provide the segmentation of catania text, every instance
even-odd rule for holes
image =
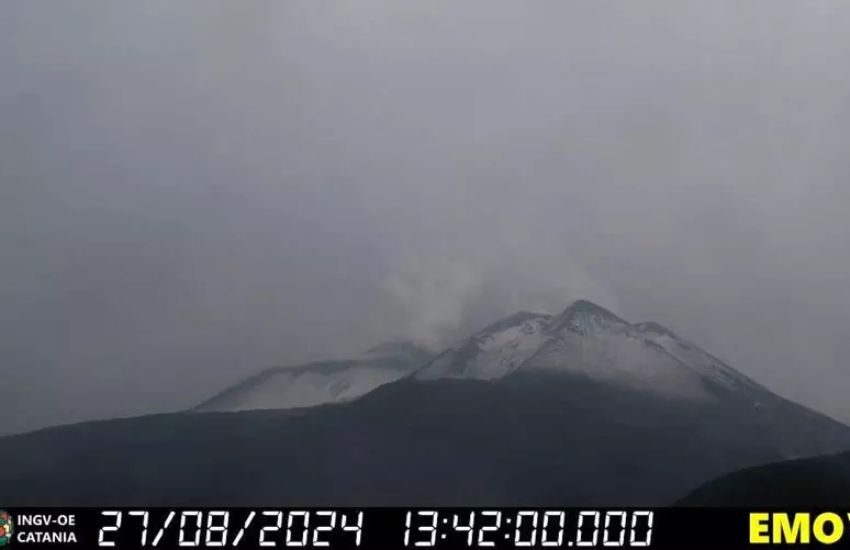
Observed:
[[[74,532],[50,532],[28,531],[22,531],[16,534],[16,541],[21,544],[34,543],[60,543],[64,544],[73,543],[78,543]]]

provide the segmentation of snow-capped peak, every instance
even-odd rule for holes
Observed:
[[[713,388],[738,389],[757,385],[724,363],[655,322],[632,324],[606,309],[585,299],[573,303],[557,316],[521,312],[502,319],[470,337],[462,346],[446,351],[416,373],[417,378],[455,378],[498,379],[516,371],[546,370],[584,376],[594,379],[640,387],[652,391],[696,398],[709,398]]]
[[[350,360],[315,363],[292,368],[276,368],[263,371],[207,401],[196,409],[200,411],[303,407],[354,399],[384,384],[412,375],[419,379],[460,378],[491,380],[502,378],[518,371],[547,371],[579,376],[679,397],[710,399],[719,391],[767,391],[702,349],[655,322],[630,323],[605,308],[581,299],[556,316],[522,311],[501,319],[471,336],[459,346],[448,349],[434,358],[429,352],[410,342],[394,341],[381,344]]]
[[[558,316],[554,320],[550,328],[553,332],[563,329],[567,329],[578,334],[587,335],[603,332],[622,330],[628,327],[628,323],[606,309],[586,300],[578,300],[570,305]]]

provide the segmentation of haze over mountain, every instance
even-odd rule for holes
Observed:
[[[262,406],[288,407],[274,410],[172,414],[74,425],[0,439],[4,455],[0,484],[10,504],[121,504],[368,505],[667,505],[707,480],[737,469],[787,458],[815,455],[850,448],[850,427],[781,398],[655,322],[633,324],[592,303],[580,300],[556,316],[521,312],[498,321],[401,378],[382,384],[359,398],[326,391],[310,392],[311,401],[330,403],[307,408],[289,400],[292,394],[286,384],[301,388],[304,373],[321,373],[322,389],[343,381],[361,389],[376,382],[369,372],[367,385],[356,380],[364,371],[364,360],[297,368],[292,376],[281,370],[263,373],[207,402],[241,410],[260,396]],[[417,350],[401,345],[402,355]]]
[[[409,339],[443,349],[457,338],[523,308],[556,315],[577,297],[589,298],[630,319],[655,319],[692,339],[781,395],[850,422],[850,253],[850,162],[850,4],[845,0],[640,0],[578,0],[527,3],[521,0],[285,0],[234,0],[113,2],[8,0],[0,3],[0,367],[1,433],[21,432],[60,423],[184,410],[270,365],[295,365],[350,356],[381,341]]]

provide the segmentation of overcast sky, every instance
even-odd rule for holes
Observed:
[[[261,367],[353,353],[389,338],[408,337],[437,346],[517,309],[558,311],[577,297],[597,301],[632,321],[656,319],[780,393],[850,422],[850,3],[836,1],[556,1],[438,0],[47,2],[7,0],[0,7],[0,381],[4,433],[77,420],[186,408]]]

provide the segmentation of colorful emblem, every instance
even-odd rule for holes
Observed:
[[[0,547],[7,545],[11,542],[13,533],[13,522],[11,516],[5,511],[0,510]]]

